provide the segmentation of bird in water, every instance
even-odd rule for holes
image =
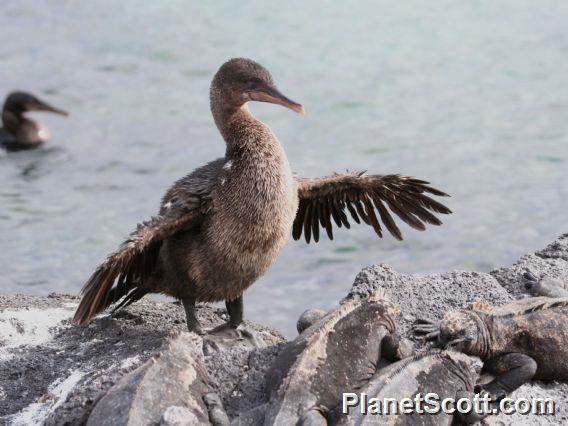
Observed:
[[[381,238],[386,229],[398,240],[403,238],[391,212],[415,229],[424,230],[425,224],[440,225],[440,221],[433,213],[448,214],[452,211],[428,195],[443,196],[448,195],[432,187],[427,182],[410,177],[397,175],[368,175],[362,172],[339,174],[321,178],[307,179],[294,175],[282,146],[269,127],[254,117],[246,106],[249,101],[268,102],[286,107],[300,114],[304,114],[304,107],[280,93],[267,69],[250,59],[236,58],[223,64],[214,77],[210,89],[210,105],[214,120],[226,144],[225,156],[200,167],[175,183],[164,195],[158,215],[140,224],[127,240],[94,271],[82,290],[82,299],[74,317],[75,324],[86,324],[99,312],[118,302],[116,309],[129,305],[149,293],[161,293],[180,299],[184,307],[189,331],[203,333],[196,316],[196,302],[225,301],[230,320],[210,333],[243,330],[243,292],[263,275],[278,255],[290,233],[296,241],[304,234],[306,242],[320,240],[320,226],[332,240],[335,226],[350,228],[352,221],[369,225]]]
[[[53,113],[67,117],[69,113],[54,107],[32,95],[27,92],[11,92],[6,99],[2,111],[2,121],[3,127],[0,128],[0,145],[2,145],[9,151],[14,151],[32,149],[37,147],[50,140],[51,136],[48,128],[42,124],[25,117],[24,113],[31,111],[43,111]]]

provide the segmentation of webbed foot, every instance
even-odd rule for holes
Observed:
[[[198,322],[193,323],[189,323],[188,321],[187,327],[188,325],[188,330],[202,336],[206,334],[205,333],[202,328]]]
[[[438,323],[434,322],[434,321],[422,318],[418,318],[411,326],[411,330],[414,335],[417,339],[428,341],[436,341],[440,333]]]
[[[262,348],[268,346],[258,332],[243,323],[234,328],[229,321],[207,332],[203,339],[203,348],[205,355],[238,347],[251,349],[256,348]]]

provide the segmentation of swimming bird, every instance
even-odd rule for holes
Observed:
[[[30,111],[44,111],[53,113],[67,117],[69,113],[54,107],[32,95],[28,93],[17,91],[9,94],[5,101],[2,112],[2,122],[3,126],[0,130],[0,144],[10,151],[26,150],[35,148],[50,140],[51,136],[48,128],[44,125],[24,116],[24,113]]]
[[[275,259],[291,232],[296,241],[303,234],[307,242],[320,240],[320,226],[332,240],[335,226],[350,228],[351,220],[371,226],[380,238],[387,229],[396,239],[403,239],[391,212],[415,229],[424,230],[425,224],[440,225],[440,221],[433,213],[448,214],[450,210],[427,194],[442,196],[448,195],[432,187],[426,181],[399,175],[370,175],[361,172],[338,174],[323,178],[307,179],[294,175],[281,144],[268,126],[255,118],[248,109],[247,103],[253,101],[274,103],[303,115],[305,108],[280,93],[267,69],[250,59],[236,58],[223,64],[214,77],[210,89],[210,106],[216,125],[226,144],[225,156],[200,167],[175,183],[164,195],[158,215],[140,224],[127,240],[94,271],[82,290],[82,298],[74,317],[74,323],[87,324],[96,314],[113,304],[120,308],[138,300],[148,293],[162,293],[180,299],[184,307],[189,330],[203,333],[196,316],[195,302],[225,301],[230,320],[212,332],[241,328],[243,319],[243,292],[263,274]]]

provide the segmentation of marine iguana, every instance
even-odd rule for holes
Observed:
[[[267,374],[267,390],[270,400],[265,416],[265,425],[314,424],[326,424],[326,415],[340,402],[342,392],[362,385],[375,374],[381,357],[391,360],[401,359],[412,355],[413,347],[412,343],[396,334],[393,318],[398,312],[398,308],[386,298],[384,289],[380,288],[367,298],[359,300],[350,300],[318,320],[287,346],[277,358]]]
[[[560,297],[568,297],[568,282],[564,282],[547,276],[538,277],[529,271],[528,271],[523,274],[522,279],[525,289],[530,291],[533,296]]]
[[[385,398],[393,398],[401,402],[405,397],[415,401],[416,395],[421,394],[422,398],[431,393],[435,393],[439,398],[438,403],[447,398],[453,398],[457,400],[464,397],[469,399],[473,404],[474,387],[479,375],[481,364],[479,360],[458,352],[442,351],[434,351],[427,353],[419,354],[394,363],[377,372],[366,385],[358,389],[354,388],[350,391],[359,394],[366,394],[368,398],[375,398],[382,403]],[[360,407],[347,407],[347,413],[343,412],[343,404],[339,404],[335,409],[330,417],[330,425],[362,425],[377,424],[400,425],[451,425],[455,419],[453,414],[441,412],[429,413],[424,406],[420,412],[405,413],[390,411],[393,407],[382,407],[381,412],[366,411],[362,415]],[[473,412],[460,420],[470,422],[478,420],[482,417]],[[428,409],[435,408],[428,403]]]
[[[531,379],[568,381],[568,329],[566,325],[568,318],[568,298],[533,297],[515,301],[501,307],[495,308],[476,303],[469,309],[458,310],[448,312],[439,324],[425,319],[418,319],[413,326],[414,333],[426,340],[437,341],[438,345],[446,347],[450,346],[467,354],[479,356],[484,362],[483,370],[496,376],[493,380],[481,387],[491,395],[492,399],[498,400]]]
[[[88,418],[87,425],[141,425],[160,424],[161,417],[169,408],[179,408],[185,410],[187,424],[212,424],[216,426],[227,426],[229,422],[227,416],[219,412],[219,398],[208,391],[208,377],[202,350],[202,339],[194,333],[181,333],[170,341],[160,355],[149,360],[125,376],[108,391],[98,402]]]

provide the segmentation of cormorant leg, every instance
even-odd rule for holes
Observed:
[[[242,295],[237,298],[231,301],[226,301],[226,307],[229,317],[228,323],[230,327],[236,329],[243,321],[243,297]]]
[[[381,345],[381,356],[385,358],[390,361],[395,361],[403,359],[414,355],[415,352],[414,345],[410,340],[405,338],[401,336],[396,333],[391,333],[383,338]]]
[[[497,377],[487,384],[482,386],[482,389],[490,393],[493,400],[499,400],[531,379],[537,371],[537,364],[534,359],[524,354],[518,353],[511,353],[504,355],[495,357],[490,359],[484,363],[483,370],[488,372],[497,376]]]
[[[203,335],[204,333],[197,319],[196,314],[196,310],[195,306],[196,300],[193,298],[184,298],[181,300],[185,310],[187,326],[190,332],[194,332],[198,334]]]

